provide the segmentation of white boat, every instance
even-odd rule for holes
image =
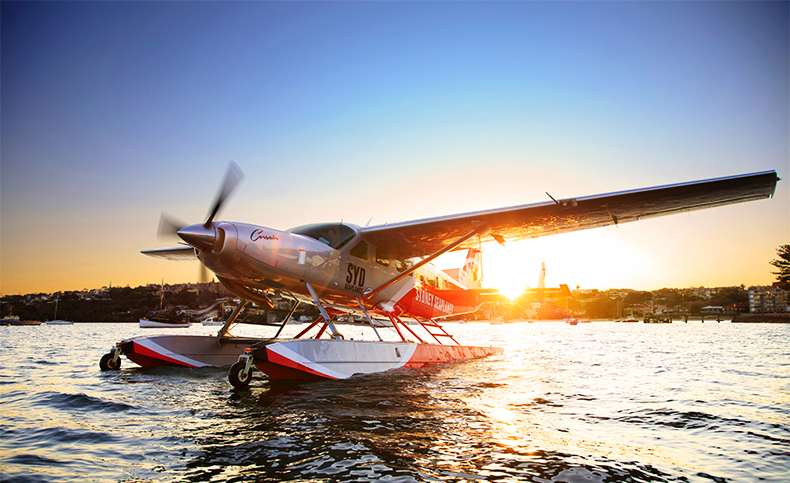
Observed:
[[[217,320],[216,318],[212,316],[202,321],[202,325],[205,326],[220,326],[224,325],[225,322],[221,320]]]
[[[47,325],[71,325],[72,323],[73,322],[64,320],[60,319],[57,319],[57,311],[59,299],[59,295],[57,298],[56,296],[55,308],[54,317],[53,315],[53,320],[44,322]]]
[[[187,320],[164,318],[157,318],[153,317],[149,318],[144,317],[139,319],[139,324],[140,328],[183,328],[190,327],[192,323]]]
[[[164,293],[164,285],[162,282],[160,293],[160,303],[159,310],[150,312],[144,317],[139,319],[139,324],[140,328],[185,328],[191,326],[191,322],[188,318],[180,316],[172,311],[164,310],[162,308]]]

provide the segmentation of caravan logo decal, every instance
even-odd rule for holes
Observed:
[[[250,238],[253,243],[260,240],[280,240],[276,235],[266,234],[264,230],[260,229],[256,229],[258,230],[253,231]]]

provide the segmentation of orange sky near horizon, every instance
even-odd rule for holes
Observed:
[[[484,286],[497,289],[512,297],[527,287],[536,288],[541,262],[547,265],[546,285],[551,287],[564,283],[573,288],[598,289],[625,288],[639,290],[654,290],[665,288],[769,285],[775,281],[774,268],[769,262],[777,257],[775,241],[782,239],[781,227],[776,223],[773,238],[754,240],[749,233],[768,221],[759,206],[779,202],[773,199],[620,225],[517,242],[506,242],[504,247],[492,242],[483,246]],[[176,246],[171,242],[158,240],[151,244],[123,240],[110,251],[99,252],[95,243],[85,245],[75,236],[72,242],[61,245],[59,250],[79,255],[59,264],[58,257],[42,254],[38,261],[41,268],[22,277],[3,277],[2,295],[66,291],[100,288],[104,286],[136,286],[164,282],[169,284],[196,282],[198,277],[199,262],[174,262],[150,258],[140,253],[138,249]],[[436,264],[442,268],[460,267],[465,252],[459,251],[442,256]],[[13,262],[2,267],[19,273],[26,264]],[[732,228],[737,219],[742,228]],[[683,260],[682,264],[668,261]]]
[[[190,223],[203,222],[230,159],[235,161],[247,176],[218,218],[282,229],[315,222],[342,221],[365,226],[547,201],[546,192],[560,199],[772,170],[782,178],[772,199],[484,248],[484,284],[510,293],[536,284],[541,262],[547,265],[546,285],[602,289],[766,285],[776,280],[770,262],[790,239],[790,10],[787,2],[103,2],[0,2],[2,83],[0,93],[0,295],[197,281],[198,263],[162,261],[141,255],[140,250],[175,245],[155,236],[162,210]],[[450,269],[453,254],[437,264]]]

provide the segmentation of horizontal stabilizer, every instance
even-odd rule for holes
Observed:
[[[156,258],[160,258],[175,261],[195,261],[197,258],[194,247],[188,246],[181,246],[178,247],[159,249],[144,250],[140,253]]]

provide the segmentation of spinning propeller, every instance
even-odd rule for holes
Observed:
[[[224,203],[226,199],[230,196],[242,180],[243,180],[244,176],[243,172],[235,162],[231,161],[225,176],[221,189],[218,193],[209,215],[203,226],[208,228]]]
[[[226,172],[224,180],[217,194],[205,223],[188,226],[184,223],[162,212],[158,232],[159,237],[170,237],[176,235],[189,245],[201,250],[211,250],[215,243],[216,235],[213,221],[226,201],[244,178],[243,172],[235,162],[231,161]],[[199,277],[199,282],[205,284],[208,280],[208,270],[201,262]]]

